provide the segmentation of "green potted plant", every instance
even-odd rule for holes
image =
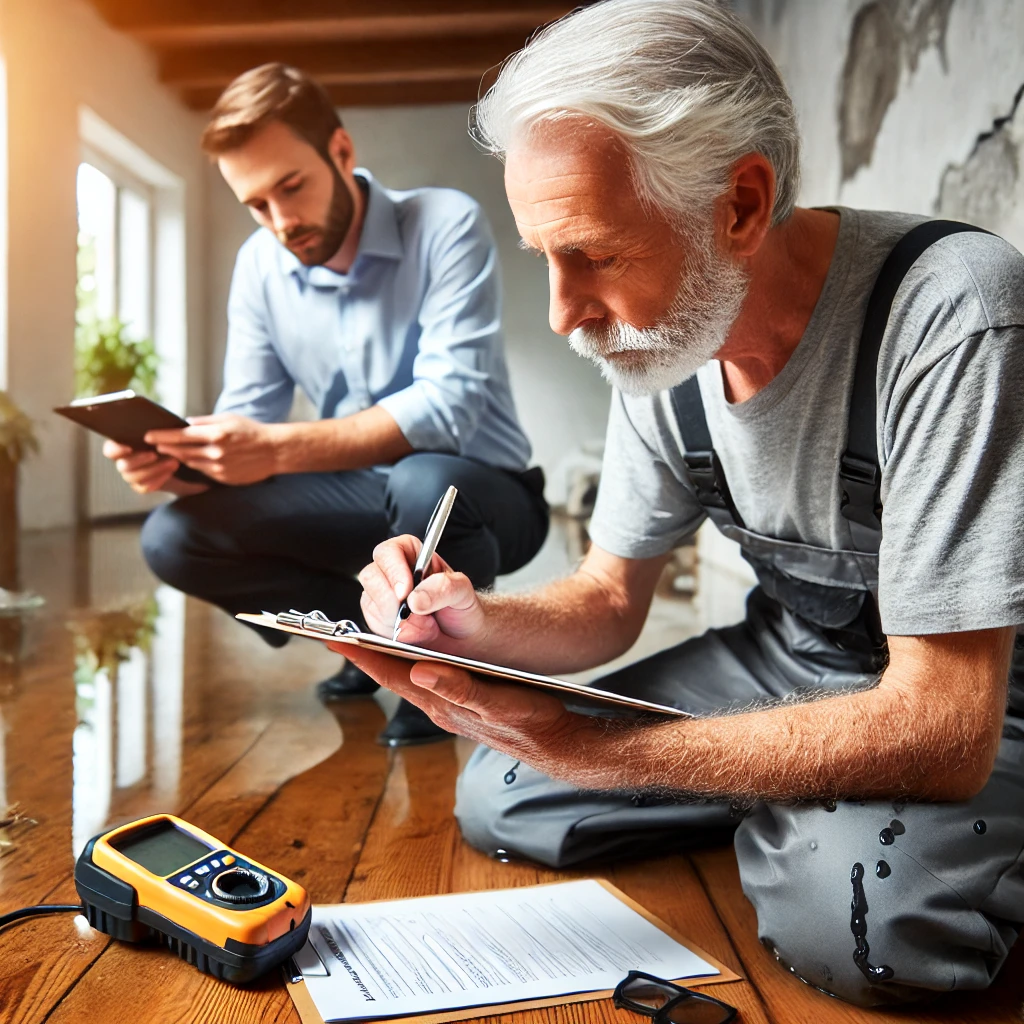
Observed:
[[[38,451],[38,443],[32,421],[13,401],[5,391],[0,391],[0,590],[16,591],[19,581],[18,546],[18,471],[20,463],[30,454]]]
[[[28,592],[18,592],[20,574],[19,555],[18,477],[20,463],[39,448],[32,421],[13,401],[5,391],[0,390],[0,666],[17,661],[22,648],[23,634],[21,615],[42,605],[43,598]],[[8,689],[5,672],[0,674],[0,698]]]
[[[130,389],[155,399],[158,358],[153,342],[149,338],[133,339],[126,334],[130,326],[116,316],[106,317],[101,312],[96,272],[97,259],[95,238],[80,233],[77,256],[76,317],[74,345],[76,396],[83,397]]]
[[[81,317],[76,325],[75,336],[76,395],[80,397],[110,393],[130,388],[149,397],[155,397],[158,366],[158,357],[153,342],[147,338],[133,340],[126,336],[127,325],[117,318],[102,320]]]

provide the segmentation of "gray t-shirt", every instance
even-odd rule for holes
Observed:
[[[1021,625],[1024,613],[1024,257],[1005,241],[986,234],[960,233],[936,242],[915,264],[896,295],[878,363],[877,447],[882,470],[883,534],[879,558],[879,600],[883,629],[889,635],[915,635]],[[771,537],[841,550],[854,549],[847,520],[841,516],[838,461],[845,447],[856,351],[868,299],[880,266],[896,241],[922,218],[841,208],[839,236],[824,286],[801,341],[780,374],[749,400],[733,405],[725,400],[720,364],[711,360],[697,373],[710,431],[737,507],[749,529]],[[664,554],[690,536],[704,518],[682,460],[683,448],[667,392],[645,398],[613,393],[602,478],[590,533],[595,543],[615,556],[642,559]]]

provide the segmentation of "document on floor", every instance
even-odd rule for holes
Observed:
[[[314,907],[309,939],[295,961],[315,1008],[324,1021],[416,1016],[535,1001],[568,1001],[579,993],[606,994],[631,970],[640,970],[668,979],[734,980],[736,976],[703,953],[694,952],[666,930],[665,926],[606,884],[594,879],[564,883],[394,901]],[[447,1019],[462,1019],[473,1013],[452,1013]]]

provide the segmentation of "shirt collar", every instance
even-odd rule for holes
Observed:
[[[375,179],[369,171],[359,167],[355,173],[366,182],[368,187],[367,206],[358,252],[359,256],[370,255],[393,259],[401,259],[404,253],[398,227],[396,206],[386,190]]]
[[[336,287],[350,279],[364,255],[399,260],[404,254],[397,222],[397,212],[394,201],[366,168],[356,168],[354,174],[367,185],[365,214],[356,259],[348,275],[339,274],[323,266],[307,267],[291,252],[279,243],[279,263],[282,273],[294,275],[303,285],[310,284],[320,287]]]

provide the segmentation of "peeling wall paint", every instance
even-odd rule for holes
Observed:
[[[1015,96],[1010,113],[993,123],[989,130],[980,134],[970,154],[961,164],[950,164],[942,175],[935,211],[942,216],[970,222],[997,232],[1003,232],[1016,221],[1024,217],[1024,181],[1021,176],[1024,152],[1024,83]]]
[[[936,49],[943,69],[948,71],[946,40],[950,13],[954,0],[876,0],[863,5],[853,17],[843,71],[839,107],[839,140],[842,158],[842,178],[847,181],[861,167],[870,163],[877,135],[889,107],[897,94],[902,71],[916,72],[922,52],[933,45]]]
[[[1024,250],[1024,114],[1020,91],[1024,85],[1024,2],[1017,0],[737,0],[734,9],[747,20],[777,62],[796,103],[804,141],[802,205],[840,204],[865,208],[898,210],[966,219],[996,231]]]

